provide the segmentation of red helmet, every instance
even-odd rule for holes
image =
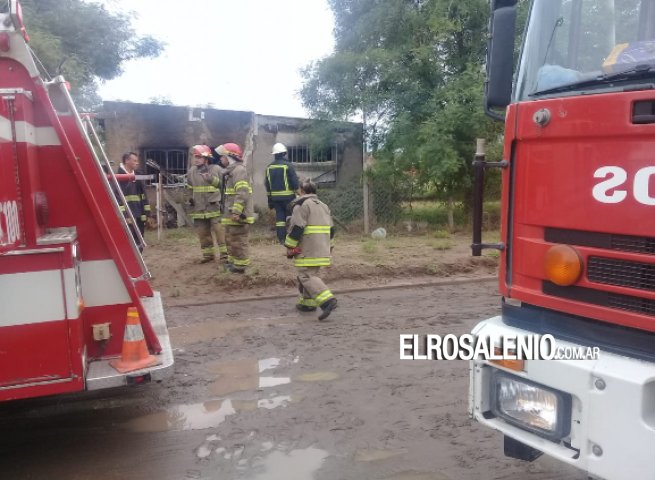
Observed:
[[[233,143],[226,143],[216,147],[215,151],[220,155],[230,156],[236,160],[241,161],[243,160],[243,152],[241,148],[237,144]]]
[[[195,156],[211,157],[212,156],[210,147],[206,145],[196,145],[192,147],[192,154]]]

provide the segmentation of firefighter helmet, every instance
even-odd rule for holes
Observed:
[[[226,143],[218,146],[215,150],[218,155],[223,156],[228,156],[236,160],[241,161],[243,160],[243,153],[241,148],[237,144],[233,143]]]
[[[206,145],[196,145],[191,148],[193,156],[211,157],[211,148]]]
[[[271,154],[275,155],[278,154],[283,153],[287,153],[287,149],[285,145],[281,143],[277,143],[273,146]]]

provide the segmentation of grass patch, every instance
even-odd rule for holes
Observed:
[[[375,240],[369,239],[363,242],[361,246],[363,252],[370,255],[375,254],[378,252],[378,244]]]
[[[442,251],[448,250],[454,247],[455,243],[449,240],[439,240],[437,241],[431,241],[430,244],[434,249]]]
[[[433,237],[437,239],[447,239],[452,237],[451,233],[445,230],[437,230],[432,233]]]

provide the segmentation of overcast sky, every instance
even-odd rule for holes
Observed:
[[[112,8],[123,5],[137,14],[134,25],[140,34],[149,34],[167,43],[165,50],[159,58],[132,61],[125,64],[124,75],[101,86],[100,93],[104,100],[125,100],[147,104],[152,97],[166,97],[175,105],[203,105],[211,103],[215,108],[256,112],[260,114],[307,117],[297,93],[302,85],[300,69],[312,61],[330,54],[333,49],[333,18],[326,0],[113,0]]]

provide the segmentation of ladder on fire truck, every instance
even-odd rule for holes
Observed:
[[[129,218],[125,219],[133,225],[138,225],[120,186],[116,173],[113,170],[93,123],[91,114],[81,114],[80,116],[86,136],[87,143],[97,163],[103,172],[107,172],[107,177],[119,203],[119,208],[122,207]],[[137,237],[137,241],[133,244],[134,253],[138,253],[144,273],[147,278],[151,277],[140,251],[137,245],[148,246],[139,228],[134,228],[134,233]],[[153,178],[149,175],[134,175],[134,180],[139,181]],[[124,226],[129,229],[127,222]]]
[[[105,230],[105,239],[112,252],[113,258],[118,267],[128,292],[136,307],[142,320],[142,326],[149,345],[156,352],[162,350],[149,321],[147,313],[141,304],[140,297],[153,295],[150,285],[146,282],[151,276],[131,233],[126,219],[120,210],[118,196],[125,207],[132,222],[136,223],[124,197],[94,128],[89,120],[83,121],[72,99],[63,76],[57,76],[50,82],[43,83],[55,109],[49,110],[54,112],[59,122],[52,121],[56,131],[60,125],[62,131],[58,132],[60,139],[66,138],[69,142],[62,141],[62,146],[70,158],[77,158],[78,164],[85,156],[97,173],[97,177],[108,197],[115,216],[118,220],[131,248],[132,257],[137,263],[137,269],[129,265],[129,259],[118,247],[120,242],[110,227]],[[92,130],[98,148],[102,153],[107,172],[98,156],[84,123]],[[94,199],[92,188],[88,199],[101,211],[102,207]],[[103,219],[106,212],[98,212],[99,218]],[[84,174],[84,169],[80,169],[78,173]],[[92,181],[87,176],[86,181]],[[110,179],[114,186],[112,190]]]

